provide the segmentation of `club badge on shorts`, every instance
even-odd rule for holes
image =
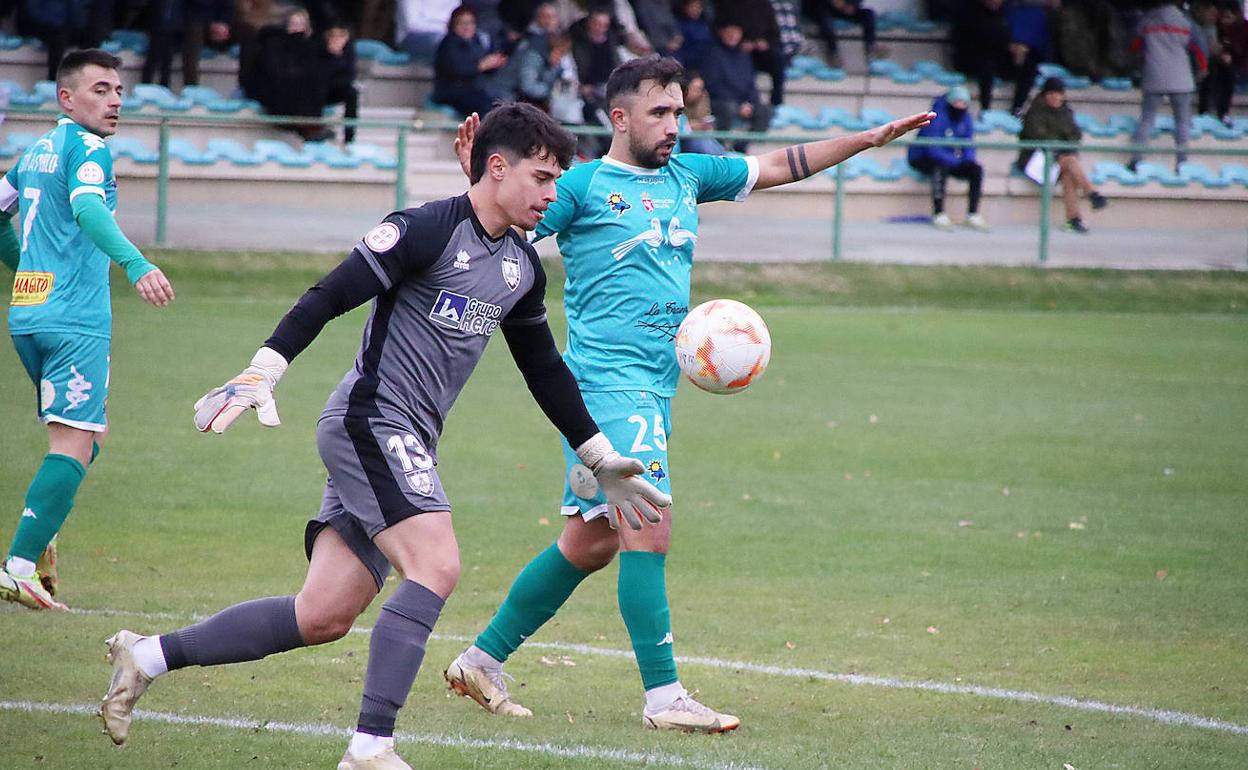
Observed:
[[[431,495],[434,485],[432,476],[428,470],[420,470],[406,473],[406,480],[415,493],[425,496]]]

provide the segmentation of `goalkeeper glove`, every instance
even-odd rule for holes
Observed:
[[[641,461],[634,458],[621,456],[614,448],[608,438],[600,431],[576,449],[576,454],[585,466],[592,472],[607,500],[609,525],[614,529],[621,517],[632,530],[640,530],[643,526],[642,518],[651,523],[660,523],[663,511],[671,506],[671,497],[661,491],[639,476],[646,470]]]
[[[195,427],[201,432],[223,433],[245,411],[250,408],[256,409],[259,421],[265,426],[276,427],[280,422],[273,394],[273,390],[289,364],[278,352],[263,346],[255,355],[247,368],[237,376],[206,394],[195,403]]]

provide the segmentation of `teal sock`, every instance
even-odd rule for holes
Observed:
[[[72,508],[77,490],[86,473],[82,465],[74,458],[58,454],[48,454],[31,483],[25,499],[25,506],[8,555],[36,561],[60,529]]]
[[[637,551],[623,551],[619,556],[618,598],[619,608],[632,642],[644,688],[648,690],[678,681],[671,630],[670,614],[665,587],[665,554]]]
[[[503,603],[488,626],[475,640],[475,646],[497,660],[504,661],[531,635],[554,615],[587,575],[568,561],[555,543],[528,563],[515,579]]]
[[[97,442],[93,441],[92,446],[92,451],[91,456],[88,463],[88,466],[92,465],[99,454],[101,450],[101,445]]]

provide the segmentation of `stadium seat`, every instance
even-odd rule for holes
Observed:
[[[1166,187],[1184,187],[1188,181],[1168,167],[1160,164],[1145,161],[1139,163],[1136,168],[1137,175],[1146,180],[1155,181]]]
[[[1090,176],[1094,184],[1101,184],[1107,181],[1114,181],[1121,185],[1134,187],[1144,185],[1146,180],[1128,169],[1121,163],[1110,161],[1096,161]]]
[[[1129,78],[1115,78],[1104,78],[1100,81],[1100,85],[1103,89],[1113,91],[1126,91],[1132,89],[1132,84]]]
[[[1084,113],[1075,113],[1076,124],[1086,135],[1097,138],[1111,138],[1117,136],[1120,132],[1118,128],[1102,122],[1094,116]]]
[[[169,142],[169,150],[171,157],[176,158],[187,165],[211,165],[217,162],[219,157],[215,152],[199,150],[193,143],[188,140],[180,138],[171,138]]]
[[[313,164],[313,159],[296,150],[288,144],[279,140],[260,140],[255,143],[255,152],[266,160],[271,160],[284,167],[291,168],[305,168]]]
[[[1221,168],[1220,178],[1232,184],[1239,184],[1248,187],[1248,165],[1232,164],[1224,164]]]
[[[19,49],[24,44],[24,40],[20,37],[0,34],[0,50],[4,50],[6,51]]]
[[[0,156],[6,157],[17,157],[37,141],[39,137],[37,135],[21,132],[10,132],[7,137],[5,145],[0,150]]]
[[[183,112],[189,109],[194,105],[193,101],[187,98],[177,96],[165,86],[154,84],[141,83],[135,85],[132,94],[143,103],[151,104],[162,111]]]
[[[309,142],[304,144],[304,154],[311,157],[316,161],[334,168],[357,168],[364,163],[362,159],[345,153],[335,144],[331,142]]]
[[[159,163],[159,153],[147,147],[140,141],[131,137],[123,136],[114,136],[109,141],[111,153],[116,157],[127,157],[136,163],[143,164]]]
[[[209,140],[207,144],[208,151],[214,153],[233,164],[241,166],[257,166],[262,164],[265,158],[259,154],[248,150],[235,140],[222,138]]]
[[[1216,189],[1223,189],[1231,186],[1232,182],[1222,177],[1220,173],[1215,173],[1202,164],[1194,162],[1183,162],[1179,167],[1178,175],[1184,180],[1201,184],[1207,188]]]
[[[145,32],[134,30],[118,29],[113,31],[107,42],[115,44],[121,50],[129,50],[139,55],[147,53],[149,43],[148,36]]]
[[[375,145],[357,142],[347,146],[347,153],[353,157],[369,163],[379,170],[392,170],[397,168],[397,162],[394,156]]]

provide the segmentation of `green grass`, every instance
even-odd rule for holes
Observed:
[[[668,576],[678,653],[823,671],[1003,688],[1186,712],[1248,726],[1248,560],[1245,556],[1248,461],[1242,430],[1248,422],[1248,280],[1238,275],[846,266],[747,268],[700,266],[698,296],[746,297],[768,320],[775,344],[771,370],[750,392],[728,399],[685,389],[675,401],[671,447],[678,506]],[[108,447],[88,477],[61,542],[66,598],[75,608],[173,615],[37,614],[1,607],[0,699],[83,706],[97,701],[108,682],[101,641],[120,626],[160,633],[239,600],[296,591],[303,574],[302,525],[317,509],[323,474],[312,436],[316,417],[358,345],[362,312],[335,322],[292,367],[279,392],[284,427],[267,431],[248,420],[225,437],[194,434],[190,406],[204,390],[238,371],[297,295],[331,263],[317,256],[162,254],[180,300],[159,313],[118,292]],[[404,733],[660,754],[707,766],[732,762],[770,768],[1241,768],[1248,765],[1248,736],[1056,706],[684,665],[681,678],[709,703],[743,716],[739,732],[713,738],[649,733],[640,729],[640,683],[630,660],[530,647],[513,657],[514,693],[538,715],[527,721],[502,721],[443,694],[441,668],[489,618],[517,569],[556,536],[561,464],[556,437],[528,397],[502,345],[493,345],[452,413],[439,468],[452,498],[464,569],[398,727]],[[137,719],[127,748],[114,749],[88,715],[0,712],[0,767],[123,768],[332,767],[343,739]],[[181,671],[157,683],[142,704],[156,713],[352,726],[362,684],[368,636],[356,633],[337,643],[239,666]],[[43,452],[44,431],[31,417],[32,391],[10,346],[0,349],[1,489],[13,515]],[[587,582],[535,640],[628,648],[610,568]],[[404,753],[415,768],[625,768],[634,762],[406,742]],[[567,653],[575,668],[541,661]],[[15,515],[0,521],[0,539],[10,535]]]

